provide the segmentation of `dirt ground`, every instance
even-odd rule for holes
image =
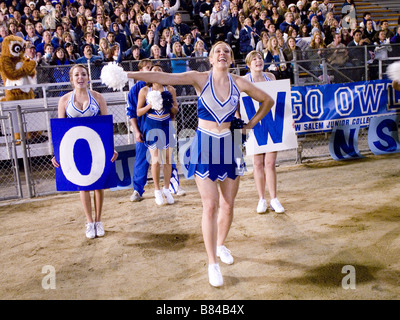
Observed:
[[[106,237],[87,240],[84,233],[84,216],[77,193],[65,194],[26,201],[0,203],[0,299],[169,299],[173,300],[200,299],[237,299],[241,300],[270,299],[400,299],[400,154],[385,156],[367,156],[361,160],[337,162],[331,160],[299,165],[278,167],[278,196],[287,211],[283,215],[269,211],[263,215],[256,214],[257,196],[251,171],[242,178],[236,203],[234,221],[225,246],[231,250],[235,260],[233,265],[220,264],[225,284],[220,289],[208,285],[207,262],[201,231],[201,204],[194,180],[183,180],[182,184],[187,192],[186,196],[176,197],[176,204],[157,208],[153,198],[153,184],[147,185],[144,200],[138,203],[128,201],[132,190],[106,191],[103,219]],[[341,280],[351,273],[341,272],[344,265],[353,268],[355,288],[345,289]],[[47,277],[48,266],[55,269],[54,288],[44,289],[43,283],[51,284]]]

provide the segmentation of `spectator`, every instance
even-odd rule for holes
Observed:
[[[170,61],[172,70],[172,73],[182,73],[187,71],[188,69],[188,60],[184,58],[186,58],[186,56],[183,51],[182,46],[180,42],[177,41],[173,43],[172,48],[172,52],[167,52],[167,57],[171,59]],[[177,95],[179,96],[184,95],[189,95],[191,92],[191,87],[189,86],[176,86]]]
[[[80,54],[76,51],[75,46],[70,42],[66,42],[64,46],[64,47],[67,52],[69,61],[72,63],[76,63],[76,61],[79,57],[80,59]]]
[[[277,9],[278,13],[282,16],[286,16],[284,15],[288,12],[288,8],[285,2],[285,0],[279,0]]]
[[[372,19],[368,19],[366,20],[365,21],[365,27],[363,33],[363,38],[369,40],[368,44],[372,44],[374,40],[373,39],[375,38],[376,32],[373,26],[373,22]]]
[[[69,72],[70,68],[68,67],[63,67],[71,64],[71,62],[68,58],[68,55],[65,49],[61,47],[58,47],[54,52],[50,61],[50,65],[55,66],[60,66],[53,69],[52,70],[53,74],[53,78],[55,82],[60,83],[65,82],[69,82]],[[60,90],[58,96],[65,94],[65,92],[61,91]]]
[[[99,45],[97,45],[91,32],[85,32],[82,43],[80,54],[83,55],[83,51],[84,45],[89,44],[92,46],[93,53],[94,55],[98,55]]]
[[[307,11],[305,6],[304,4],[301,0],[299,1],[298,1],[296,5],[298,10],[300,21],[302,24],[307,18]]]
[[[385,61],[388,60],[389,54],[392,50],[392,47],[388,44],[390,44],[390,40],[386,37],[386,33],[384,30],[380,30],[379,32],[378,30],[378,40],[374,43],[375,47],[374,51],[376,60],[381,60]]]
[[[44,54],[42,59],[45,65],[49,65],[54,52],[54,48],[51,43],[47,43],[44,47]]]
[[[333,40],[326,48],[330,49],[327,53],[327,62],[331,65],[336,69],[338,69],[341,73],[348,74],[347,70],[350,69],[350,73],[352,70],[351,69],[352,65],[349,61],[348,51],[346,47],[342,42],[341,34],[337,32],[334,36]],[[335,82],[344,82],[345,80],[342,75],[334,70],[333,77],[334,75]]]
[[[49,30],[45,30],[43,33],[43,35],[42,42],[37,45],[36,47],[36,51],[42,55],[46,54],[45,53],[44,51],[46,43],[47,44],[49,44],[53,46],[51,40],[51,33]]]
[[[85,32],[89,32],[92,33],[94,40],[96,44],[99,44],[99,33],[96,29],[94,25],[95,25],[94,21],[92,17],[90,17],[87,19],[87,23],[85,28]]]
[[[387,38],[391,39],[394,35],[394,33],[389,29],[389,25],[388,20],[382,20],[380,25],[380,29],[384,31],[385,31],[385,38]],[[378,40],[377,36],[376,34],[374,41],[374,42]]]
[[[86,24],[87,26],[87,21],[85,17],[82,15],[78,15],[77,22],[76,26],[74,30],[76,36],[76,40],[79,47],[83,44],[83,40]]]
[[[147,25],[144,23],[143,18],[141,13],[137,13],[136,16],[136,24],[138,25],[140,32],[142,35],[146,34],[147,29]]]
[[[343,43],[346,47],[353,39],[353,38],[351,34],[349,29],[345,28],[341,28],[340,32],[341,36],[341,43]]]
[[[185,35],[183,41],[184,43],[182,47],[183,47],[183,51],[186,56],[191,56],[192,53],[194,49],[194,47],[192,43],[192,35],[190,33]]]
[[[202,40],[198,40],[200,41],[197,41],[194,47],[194,50],[190,56],[197,59],[191,59],[190,62],[190,67],[192,70],[196,70],[201,72],[210,70],[210,64],[208,58],[208,54],[207,50],[205,50],[204,44]]]
[[[150,58],[150,51],[151,47],[155,44],[154,39],[154,31],[150,29],[148,29],[146,33],[146,35],[142,42],[143,55],[148,58],[149,56]]]
[[[335,4],[331,3],[330,4],[330,0],[323,0],[323,3],[319,4],[318,8],[321,12],[324,17],[326,17],[326,14],[329,12],[333,13],[334,8]]]
[[[266,10],[262,10],[260,13],[259,18],[254,24],[254,26],[258,35],[261,35],[261,31],[264,30],[265,22],[267,20],[271,21],[267,18],[267,12]]]
[[[171,44],[167,44],[167,42],[164,36],[161,36],[160,40],[159,38],[159,43],[158,45],[160,49],[160,54],[162,57],[166,57],[167,55],[167,46]]]
[[[184,23],[182,23],[182,18],[180,13],[176,13],[174,16],[173,23],[173,34],[171,38],[173,44],[176,41],[181,42],[186,34],[190,33],[190,29],[188,25]]]
[[[143,38],[143,37],[138,26],[135,22],[134,20],[131,20],[129,25],[130,35],[128,36],[128,40],[131,46],[132,44],[133,46],[134,40],[138,37]]]
[[[266,52],[264,50],[264,57],[265,67],[264,71],[266,71],[265,69],[274,74],[277,80],[282,79],[291,78],[288,72],[286,63],[287,59],[281,48],[279,48],[277,38],[273,36],[269,39]]]
[[[71,22],[69,18],[67,17],[63,17],[62,20],[61,24],[62,24],[64,28],[64,32],[68,32],[71,36],[74,43],[77,43],[76,35],[74,30],[73,29],[71,25]]]
[[[120,32],[119,28],[118,23],[114,22],[113,24],[112,22],[111,29],[114,34],[116,43],[120,43],[119,44],[122,52],[125,52],[128,48],[127,39],[124,33]]]
[[[240,29],[239,30],[238,10],[238,6],[234,4],[231,8],[227,18],[226,24],[227,26],[227,33],[226,37],[227,39],[227,43],[231,46],[233,41],[235,41],[240,38],[239,37]]]
[[[89,63],[102,62],[102,58],[98,55],[93,55],[93,52],[92,45],[88,44],[85,44],[83,50],[83,56],[82,56],[76,60],[76,63],[79,64],[87,64],[89,61]]]
[[[200,40],[203,41],[203,42],[205,46],[206,51],[207,49],[207,45],[206,47],[205,40],[201,37],[201,33],[199,31],[198,27],[195,25],[191,27],[191,35],[193,39],[193,44],[194,46],[196,42]]]
[[[272,6],[271,9],[271,14],[270,19],[271,17],[271,22],[274,24],[276,29],[279,29],[279,27],[284,21],[284,17],[278,13],[277,8],[276,6]]]
[[[73,28],[75,28],[77,24],[77,18],[78,11],[76,7],[75,6],[71,6],[69,10],[67,10],[67,16],[69,19]]]
[[[203,31],[204,29],[204,35],[208,35],[209,31],[210,19],[211,13],[213,9],[213,5],[211,2],[211,0],[205,0],[205,1],[201,3],[199,10],[199,15],[202,21]]]
[[[23,38],[24,38],[24,34],[21,32],[17,30],[17,25],[14,21],[10,21],[8,24],[8,34],[10,35],[17,36]]]
[[[24,26],[27,22],[28,21],[30,21],[32,17],[31,12],[32,12],[29,6],[25,6],[23,9],[24,14],[21,17],[21,22]]]
[[[109,54],[110,48],[109,43],[106,38],[101,38],[99,43],[99,47],[98,54],[103,60],[106,60],[106,58]]]
[[[250,18],[246,18],[244,24],[243,28],[240,31],[239,39],[240,43],[240,52],[245,55],[247,55],[250,51],[254,50],[258,41],[259,37],[255,31],[256,30],[252,28],[252,21]]]
[[[353,33],[353,40],[349,42],[347,46],[348,48],[349,60],[356,68],[353,73],[354,76],[353,81],[361,81],[363,73],[363,68],[362,66],[368,58],[366,58],[364,54],[364,50],[363,46],[367,44],[367,40],[362,38],[362,32],[360,29],[356,29]]]
[[[51,42],[52,42],[54,48],[56,48],[60,46],[62,46],[62,37],[64,32],[64,28],[63,28],[62,24],[57,24],[56,27],[55,31],[53,34]]]
[[[321,63],[321,59],[325,57],[327,53],[323,49],[327,47],[320,32],[315,32],[312,37],[311,41],[309,45],[304,52],[304,59],[309,60],[306,65],[308,70],[313,72],[317,77],[322,75]]]
[[[391,43],[400,43],[400,24],[397,28],[397,31],[396,32],[390,40]]]
[[[176,0],[175,4],[171,7],[170,2],[170,0],[164,0],[163,4],[164,6],[164,11],[167,15],[172,16],[179,10],[180,6],[181,5],[180,0]],[[166,71],[163,68],[164,72]]]
[[[36,53],[36,48],[34,44],[29,40],[26,40],[27,44],[26,43],[25,56],[32,60],[36,61],[37,65],[40,65],[41,61],[41,60],[40,56]]]
[[[66,49],[65,45],[68,43],[71,43],[75,52],[79,52],[78,47],[76,43],[69,32],[64,32],[64,34],[62,36],[62,41],[61,46],[65,48]]]
[[[171,69],[170,61],[163,56],[161,55],[161,51],[158,45],[153,45],[151,48],[150,53],[151,51],[150,59],[155,60],[157,60],[157,64],[158,64],[162,67],[164,72],[169,72],[169,74],[172,70]]]
[[[371,20],[372,24],[372,29],[376,31],[378,30],[378,27],[376,23],[372,19],[371,13],[367,11],[368,12],[364,12],[363,17],[363,19],[361,23],[360,21],[359,27],[364,29],[364,31],[367,27],[367,21],[370,20]]]
[[[38,36],[35,32],[35,28],[33,24],[29,23],[28,23],[25,28],[26,30],[26,35],[24,38],[25,41],[31,41],[35,46],[39,44],[42,40],[42,37]]]
[[[260,38],[261,38],[258,42],[256,46],[255,50],[261,52],[261,53],[265,51],[263,50],[267,50],[267,46],[269,38],[267,31],[262,31],[261,34]]]
[[[228,32],[227,28],[226,23],[228,16],[228,10],[226,9],[221,8],[221,4],[217,1],[214,1],[214,6],[211,13],[210,20],[210,33],[211,43],[214,43],[216,39],[218,34],[222,33],[224,34],[224,38],[222,40],[226,39],[227,33]]]
[[[41,22],[39,22],[35,24],[35,33],[39,36],[43,38],[43,34],[44,30],[43,25]]]

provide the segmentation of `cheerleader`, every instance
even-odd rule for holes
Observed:
[[[164,198],[168,204],[173,204],[174,200],[169,190],[172,168],[172,148],[176,145],[175,132],[170,118],[177,114],[178,108],[175,89],[171,86],[164,86],[158,83],[150,83],[139,91],[137,110],[137,116],[140,117],[147,113],[144,124],[144,131],[143,133],[145,140],[144,142],[150,153],[151,157],[151,171],[154,183],[155,191],[155,201],[157,205],[164,205]],[[161,192],[159,181],[160,179],[160,165],[163,160],[164,187]],[[151,67],[151,72],[164,72],[158,64]]]
[[[239,176],[243,175],[244,167],[243,158],[230,130],[231,124],[238,106],[240,92],[244,92],[252,98],[260,102],[260,107],[256,113],[242,129],[243,133],[253,128],[269,111],[274,103],[273,99],[266,93],[241,77],[229,73],[229,69],[234,61],[233,51],[229,45],[221,41],[214,44],[210,51],[209,59],[213,69],[207,72],[189,71],[181,73],[127,72],[128,78],[166,85],[192,85],[195,89],[198,96],[198,128],[190,150],[189,174],[194,175],[203,205],[202,226],[203,237],[208,258],[208,271],[209,283],[213,286],[218,287],[223,285],[223,279],[217,259],[218,255],[222,262],[232,264],[234,259],[224,244],[230,228],[233,218],[234,201],[239,187]]]

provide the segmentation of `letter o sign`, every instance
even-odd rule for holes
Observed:
[[[88,186],[96,182],[103,174],[105,167],[106,156],[103,143],[99,134],[89,127],[83,126],[76,126],[67,131],[61,141],[59,149],[60,153],[60,164],[66,178],[73,183],[82,186]],[[87,140],[93,159],[90,171],[87,175],[83,175],[78,169],[75,163],[74,154],[74,147],[77,140],[82,139]]]

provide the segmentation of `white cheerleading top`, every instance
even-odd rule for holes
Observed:
[[[98,103],[91,94],[89,90],[87,90],[89,98],[89,103],[87,107],[83,110],[80,109],[75,106],[74,103],[75,90],[74,90],[69,101],[68,101],[66,109],[66,114],[68,118],[87,117],[100,115],[100,108]]]

